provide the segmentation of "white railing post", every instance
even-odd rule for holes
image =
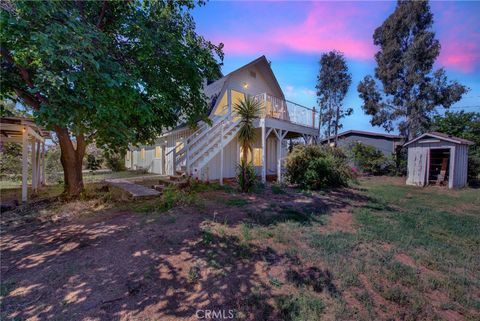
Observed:
[[[266,118],[267,114],[268,110],[267,112],[267,93],[264,93],[263,102],[263,118]]]
[[[221,132],[220,147],[221,148],[220,153],[220,185],[223,185],[224,167],[224,150],[223,146],[224,134],[224,126],[225,122],[222,122],[221,128]]]
[[[232,103],[231,90],[229,89],[227,89],[227,98],[228,110],[228,114],[231,115],[227,117],[230,117],[231,116],[232,110]]]
[[[190,174],[190,140],[188,137],[186,140],[186,146],[185,144],[186,152],[185,151],[186,158],[186,175],[189,176]]]

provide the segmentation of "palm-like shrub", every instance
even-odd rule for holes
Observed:
[[[240,129],[238,133],[238,138],[239,142],[242,147],[242,160],[237,169],[237,176],[240,187],[243,192],[248,192],[254,186],[255,180],[255,173],[253,165],[247,161],[249,152],[251,151],[251,145],[255,142],[256,136],[254,122],[259,116],[260,110],[260,103],[251,99],[247,99],[238,103],[234,106],[236,114],[240,117]]]

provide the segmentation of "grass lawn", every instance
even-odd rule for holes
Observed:
[[[402,179],[381,177],[362,180],[352,188],[318,192],[303,192],[275,185],[261,186],[252,194],[241,194],[231,187],[197,184],[186,190],[168,188],[161,198],[131,202],[114,190],[108,191],[98,183],[91,185],[82,200],[66,203],[56,202],[32,209],[24,209],[18,219],[22,222],[13,224],[10,213],[2,215],[1,261],[2,283],[0,296],[2,320],[96,320],[196,320],[197,309],[234,311],[235,320],[477,320],[480,316],[480,190],[470,189],[452,191],[439,188],[417,188],[404,185]],[[28,211],[28,220],[22,221]]]

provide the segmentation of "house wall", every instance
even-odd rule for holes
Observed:
[[[467,176],[468,150],[468,146],[467,146],[428,137],[408,145],[408,160],[407,179],[406,184],[420,186],[425,186],[428,182],[428,172],[430,149],[450,149],[450,156],[449,175],[448,188],[458,188],[466,186]]]
[[[224,178],[234,178],[236,175],[236,168],[240,161],[240,146],[237,139],[233,139],[224,149]],[[277,165],[278,161],[277,156],[277,146],[278,140],[274,133],[271,133],[267,139],[266,150],[266,155],[267,175],[273,175],[277,174]],[[220,179],[220,153],[211,159],[204,168],[204,177],[210,180],[216,180]],[[256,140],[254,144],[252,144],[252,148],[262,148],[261,137],[261,129],[257,128],[256,131]],[[282,154],[284,158],[288,151],[285,139],[284,141]],[[256,166],[255,169],[256,174],[260,177],[262,168],[261,166]]]
[[[383,152],[386,156],[390,156],[395,153],[395,147],[399,143],[392,139],[377,137],[373,137],[358,135],[350,135],[342,138],[338,142],[338,147],[350,148],[353,144],[357,143],[361,143],[365,145],[371,146]]]
[[[262,93],[267,93],[274,96],[278,97],[282,97],[282,93],[277,89],[269,84],[265,79],[262,73],[258,67],[254,66],[247,69],[241,70],[231,75],[230,76],[227,83],[227,88],[246,93],[250,95],[254,95]],[[257,74],[255,78],[250,75],[251,71]],[[248,84],[248,88],[244,88],[244,83]]]
[[[175,171],[173,164],[173,151],[176,147],[176,143],[182,141],[194,131],[190,129],[186,129],[171,133],[171,134],[160,137],[155,143],[155,145],[144,145],[131,150],[131,161],[127,160],[125,162],[126,167],[130,169],[144,169],[151,173],[170,175],[174,175]],[[161,148],[161,154],[159,158],[155,157],[155,149],[157,146]],[[145,156],[143,161],[141,157],[141,149],[145,148]],[[180,166],[184,164],[176,164]]]

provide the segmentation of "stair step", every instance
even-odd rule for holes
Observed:
[[[165,189],[165,185],[161,184],[159,185],[153,185],[152,188],[162,193],[163,193],[164,189]]]

